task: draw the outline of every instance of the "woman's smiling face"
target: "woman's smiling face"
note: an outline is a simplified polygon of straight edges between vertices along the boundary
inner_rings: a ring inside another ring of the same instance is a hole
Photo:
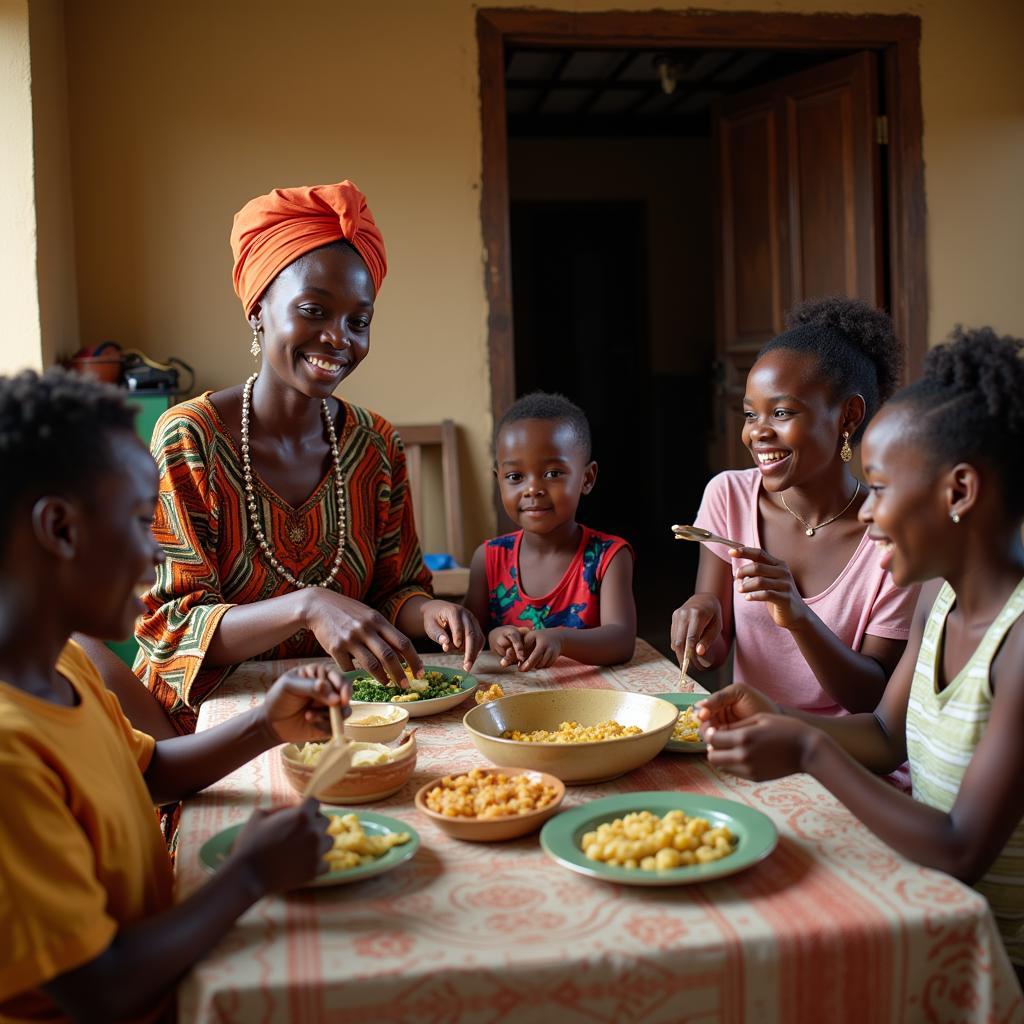
[[[330,395],[367,355],[375,292],[370,272],[357,252],[345,246],[332,245],[309,252],[282,270],[267,289],[253,316],[253,322],[262,332],[264,365],[282,381],[309,397],[320,398]]]
[[[777,492],[807,482],[837,459],[843,430],[855,428],[844,424],[844,403],[834,401],[815,355],[777,347],[758,359],[748,374],[743,405],[744,423],[742,437],[762,475],[766,490]]]

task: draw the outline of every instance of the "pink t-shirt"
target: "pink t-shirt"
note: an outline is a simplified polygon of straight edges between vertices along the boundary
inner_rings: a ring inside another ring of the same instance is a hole
[[[865,532],[855,552],[836,580],[823,592],[803,600],[840,640],[853,650],[859,650],[865,634],[903,641],[908,638],[919,587],[899,588],[893,584],[890,574],[879,566],[879,554]],[[828,716],[847,713],[822,689],[789,632],[775,624],[765,603],[740,600],[733,602],[735,633],[733,680],[750,683],[784,705]],[[758,499],[761,485],[760,470],[756,469],[720,472],[707,485],[695,525],[754,548],[763,548],[759,533]],[[724,546],[708,544],[708,549],[731,564]],[[827,543],[827,539],[816,537],[812,543]]]

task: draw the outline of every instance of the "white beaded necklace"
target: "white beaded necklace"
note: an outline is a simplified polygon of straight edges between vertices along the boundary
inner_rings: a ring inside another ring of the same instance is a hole
[[[276,559],[260,524],[250,454],[250,415],[252,389],[259,374],[253,373],[247,380],[243,388],[241,422],[241,443],[244,481],[250,520],[260,548],[275,571],[295,587],[302,588],[312,586],[329,587],[334,580],[341,566],[346,536],[346,504],[337,437],[327,401],[322,400],[322,411],[334,464],[334,487],[336,495],[339,533],[336,553],[331,570],[324,579],[316,583],[307,583],[297,578]]]

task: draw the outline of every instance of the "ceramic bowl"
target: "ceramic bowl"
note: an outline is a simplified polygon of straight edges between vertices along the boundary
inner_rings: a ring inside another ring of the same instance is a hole
[[[400,736],[409,720],[409,711],[402,705],[386,705],[368,702],[352,702],[350,716],[345,719],[345,734],[353,740],[380,743],[389,743]],[[379,716],[385,716],[393,719],[385,724],[375,725],[363,724],[362,720]]]
[[[561,780],[549,774],[526,769],[509,767],[495,767],[478,769],[491,775],[502,773],[509,775],[526,774],[536,781],[550,786],[556,790],[556,797],[550,804],[538,810],[499,818],[484,818],[448,817],[430,809],[426,803],[426,795],[441,782],[441,778],[435,778],[420,788],[414,798],[417,810],[447,834],[461,840],[484,842],[504,841],[529,834],[537,830],[558,811],[565,794],[565,787]],[[465,772],[451,772],[452,776]]]
[[[402,788],[414,772],[417,756],[415,734],[412,730],[401,745],[395,749],[401,752],[399,758],[381,765],[354,767],[341,779],[320,794],[321,803],[343,805],[362,804],[384,799],[392,795]],[[286,777],[295,791],[301,795],[313,770],[313,766],[308,766],[297,758],[298,748],[292,743],[281,748],[281,762]]]
[[[593,783],[613,779],[649,761],[663,749],[670,736],[679,713],[678,709],[667,701],[649,695],[613,690],[589,690],[565,689],[522,693],[477,706],[464,716],[463,722],[477,748],[491,763],[548,772],[567,783]],[[556,730],[563,721],[574,721],[587,727],[609,720],[640,727],[641,733],[620,739],[580,743],[534,743],[501,738],[504,731]]]

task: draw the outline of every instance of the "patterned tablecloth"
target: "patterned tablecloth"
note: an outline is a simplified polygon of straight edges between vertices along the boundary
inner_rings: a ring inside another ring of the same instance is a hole
[[[416,720],[419,763],[415,775],[398,795],[367,808],[409,821],[424,841],[414,860],[383,876],[354,884],[264,899],[250,910],[217,948],[184,979],[179,996],[180,1021],[310,1024],[337,1020],[434,1024],[554,1021],[565,1024],[753,1021],[757,1022],[1024,1021],[1021,993],[983,898],[948,876],[912,864],[881,843],[823,788],[805,775],[758,785],[716,772],[701,755],[662,754],[649,764],[607,784],[568,788],[565,808],[602,796],[639,790],[680,789],[734,799],[768,813],[780,830],[779,846],[769,858],[746,872],[702,885],[654,889],[622,887],[575,875],[546,858],[535,835],[503,844],[471,844],[450,839],[414,811],[413,794],[430,777],[485,764],[460,724],[468,704],[439,716]],[[195,890],[206,878],[196,855],[207,837],[246,818],[252,809],[294,800],[274,749],[185,804],[177,863],[182,894]],[[678,686],[678,670],[641,641],[631,664],[599,670],[562,659],[550,669],[523,677],[497,668],[493,655],[482,655],[476,675],[511,692],[558,687],[605,687],[659,694]],[[257,703],[285,663],[248,663],[233,674],[201,710],[201,731]],[[438,656],[434,662],[455,666],[458,659]]]

